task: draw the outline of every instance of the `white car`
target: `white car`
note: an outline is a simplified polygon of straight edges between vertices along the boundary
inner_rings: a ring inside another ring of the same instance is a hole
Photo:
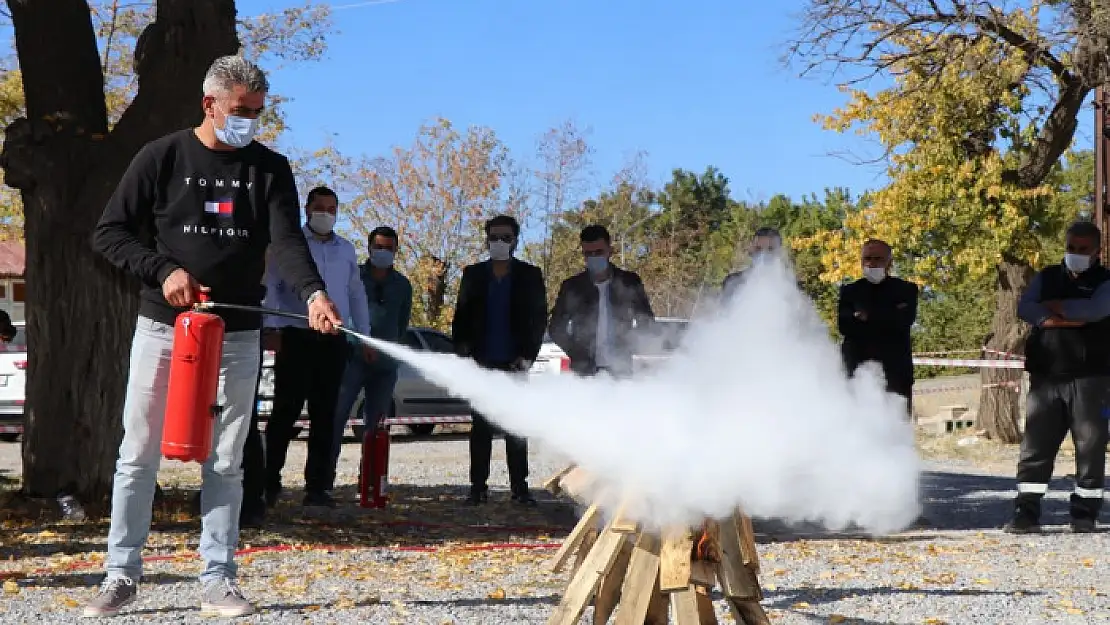
[[[17,440],[23,428],[27,361],[27,344],[25,322],[14,322],[17,332],[11,343],[0,342],[0,440],[10,442]]]

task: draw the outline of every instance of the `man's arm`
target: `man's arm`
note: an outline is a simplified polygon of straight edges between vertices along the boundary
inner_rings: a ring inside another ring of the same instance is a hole
[[[399,316],[398,314],[399,323],[398,336],[404,336],[411,321],[412,300],[413,294],[411,284],[406,278],[405,283],[405,295],[403,296]]]
[[[160,162],[148,143],[135,155],[108,202],[93,234],[92,241],[93,248],[115,266],[136,276],[145,284],[152,286],[161,286],[166,279],[179,265],[142,242],[139,237],[144,226],[152,221]]]
[[[633,295],[633,310],[637,323],[638,327],[642,325],[646,330],[652,327],[655,320],[655,316],[644,283],[638,274],[634,274]]]
[[[287,159],[277,156],[280,160],[273,172],[273,178],[268,200],[272,260],[278,272],[292,288],[300,301],[306,301],[314,292],[326,290],[326,285],[320,275],[299,222],[299,202],[295,181]]]
[[[1054,315],[1040,300],[1042,285],[1042,275],[1039,271],[1033,277],[1021,296],[1017,308],[1017,314],[1019,318],[1034,326],[1041,326]]]
[[[535,361],[543,344],[543,336],[547,327],[548,316],[546,300],[546,286],[542,270],[537,267],[534,271],[533,284],[529,296],[528,308],[530,316],[529,325],[530,332],[528,345],[524,355],[529,361]]]
[[[470,317],[471,297],[471,272],[469,267],[464,269],[460,282],[452,324],[452,338],[457,354],[461,356],[470,356],[473,348],[469,341],[473,340],[470,335],[471,323]]]
[[[838,331],[845,339],[857,339],[862,338],[866,331],[864,326],[864,322],[856,316],[857,312],[855,302],[853,301],[850,283],[839,287],[838,300]]]
[[[355,250],[353,246],[346,246],[349,251],[350,278],[347,286],[352,322],[356,331],[365,335],[369,335],[371,330],[369,308],[366,290],[361,278]]]
[[[1060,301],[1060,308],[1061,316],[1067,321],[1095,322],[1107,318],[1110,314],[1110,282],[1104,282],[1095,291],[1089,299],[1068,299]]]
[[[865,324],[870,326],[885,334],[903,335],[909,333],[916,318],[918,303],[919,290],[916,284],[903,280],[899,285],[899,290],[894,296],[894,301],[884,301],[882,306],[875,309],[866,311],[868,316],[863,320]]]
[[[569,355],[570,335],[567,330],[569,319],[568,302],[568,281],[564,280],[561,284],[550,315],[548,332],[552,340],[565,352]]]

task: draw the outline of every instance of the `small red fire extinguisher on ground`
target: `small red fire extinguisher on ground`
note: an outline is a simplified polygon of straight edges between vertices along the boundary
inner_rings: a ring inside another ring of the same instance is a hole
[[[389,500],[386,494],[388,482],[388,470],[390,439],[389,432],[389,426],[384,423],[384,414],[378,420],[378,426],[372,430],[365,431],[363,435],[360,477],[360,506],[364,508],[384,508]]]
[[[161,449],[163,456],[168,459],[190,462],[204,463],[211,453],[215,423],[220,409],[216,404],[225,328],[223,319],[215,314],[198,311],[186,311],[176,317]],[[201,302],[207,302],[207,294],[202,292],[199,296]]]

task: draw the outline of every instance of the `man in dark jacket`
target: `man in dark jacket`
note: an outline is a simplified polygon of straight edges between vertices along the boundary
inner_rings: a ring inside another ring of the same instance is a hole
[[[513,253],[519,239],[520,229],[518,222],[510,216],[498,215],[484,224],[491,259],[465,267],[463,272],[453,320],[453,341],[458,355],[473,358],[481,367],[513,372],[527,372],[540,350],[547,319],[546,290],[542,273],[538,267],[514,258]],[[488,501],[488,480],[493,434],[498,429],[479,413],[472,411],[472,427],[470,435],[471,489],[468,502],[476,505]],[[535,501],[528,489],[528,449],[526,439],[505,432],[504,436],[512,497],[516,503],[534,505]]]
[[[777,229],[770,227],[761,227],[756,230],[749,244],[749,253],[753,266],[776,258],[782,247],[782,240],[781,235]],[[722,300],[727,301],[733,297],[739,287],[743,282],[745,275],[745,271],[737,271],[727,275],[722,283],[721,290]]]
[[[844,362],[850,376],[865,361],[877,361],[881,363],[888,390],[905,398],[907,402],[907,414],[912,417],[912,388],[914,379],[910,330],[916,319],[919,289],[915,284],[889,275],[892,262],[892,249],[885,241],[872,239],[864,243],[861,256],[864,278],[842,286],[839,292],[838,315],[838,329],[843,338],[841,349]]]
[[[1071,431],[1076,449],[1076,482],[1070,501],[1071,528],[1077,532],[1092,532],[1102,506],[1108,426],[1105,415],[1110,397],[1110,271],[1099,263],[1101,232],[1092,222],[1083,221],[1073,224],[1066,233],[1066,252],[1064,263],[1048,267],[1034,276],[1018,304],[1017,315],[1034,327],[1026,342],[1025,369],[1029,375],[1026,420],[1017,471],[1017,492],[1014,518],[1005,528],[1012,533],[1038,532],[1042,500],[1053,472],[1055,458],[1066,434]]]
[[[580,232],[580,242],[587,269],[562,282],[551,316],[550,337],[570,357],[572,370],[579,375],[594,375],[601,369],[619,377],[632,373],[632,357],[640,340],[649,340],[654,331],[654,315],[641,278],[634,272],[623,270],[611,264],[611,236],[602,225],[590,225]]]

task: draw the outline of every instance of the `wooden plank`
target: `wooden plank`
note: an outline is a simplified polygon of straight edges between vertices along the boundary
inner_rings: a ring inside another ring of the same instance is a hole
[[[670,602],[674,618],[675,625],[700,625],[700,617],[697,604],[696,592],[693,586],[688,585],[686,588],[675,591],[669,593]]]
[[[653,598],[659,596],[660,538],[652,533],[641,533],[638,538],[632,553],[621,590],[620,603],[616,610],[614,625],[641,625],[646,624]],[[667,604],[663,602],[663,623],[665,624],[668,617],[666,612]]]
[[[585,496],[590,486],[592,486],[595,480],[589,473],[580,467],[576,466],[570,471],[562,477],[559,483],[559,488],[573,498],[580,501],[586,500]]]
[[[591,527],[586,533],[581,545],[576,554],[574,563],[571,572],[574,573],[579,569],[590,551],[594,546],[600,534],[600,530],[595,527]]]
[[[709,595],[709,588],[700,586],[694,586],[696,594],[695,595],[700,622],[700,625],[719,625],[719,624],[711,597]]]
[[[542,488],[549,491],[554,495],[558,496],[561,492],[561,488],[560,483],[563,477],[565,476],[578,465],[570,464],[554,474],[542,483]]]
[[[733,617],[736,622],[741,625],[771,625],[771,621],[760,603],[752,601],[744,601],[726,597],[726,601]]]
[[[715,585],[716,577],[715,564],[707,561],[694,561],[691,565],[690,583],[707,588],[711,588]]]
[[[625,534],[613,532],[607,528],[598,538],[569,583],[560,602],[547,621],[548,625],[576,625],[587,605],[594,596],[602,580],[610,571],[627,539]]]
[[[625,540],[615,561],[601,583],[594,602],[593,625],[606,625],[620,600],[622,586],[629,567],[630,559],[634,546],[632,540]]]
[[[660,587],[663,592],[679,591],[686,588],[690,584],[691,551],[693,547],[693,534],[688,527],[664,528],[662,537],[661,558]]]
[[[761,592],[754,572],[743,564],[742,550],[735,516],[720,522],[719,542],[721,554],[721,561],[718,565],[717,572],[723,594],[727,597],[758,601],[762,599]]]
[[[625,533],[637,533],[640,529],[640,523],[628,516],[625,511],[629,508],[627,502],[623,502],[618,509],[618,511],[614,518],[612,526],[613,531]]]
[[[751,518],[741,512],[737,511],[736,516],[740,517],[737,526],[739,534],[742,558],[744,564],[753,570],[754,573],[760,573],[760,568],[758,554]]]
[[[580,548],[588,533],[592,530],[596,531],[595,525],[601,509],[595,504],[590,506],[583,515],[576,526],[563,542],[553,558],[551,569],[555,573],[561,570],[572,555]]]

